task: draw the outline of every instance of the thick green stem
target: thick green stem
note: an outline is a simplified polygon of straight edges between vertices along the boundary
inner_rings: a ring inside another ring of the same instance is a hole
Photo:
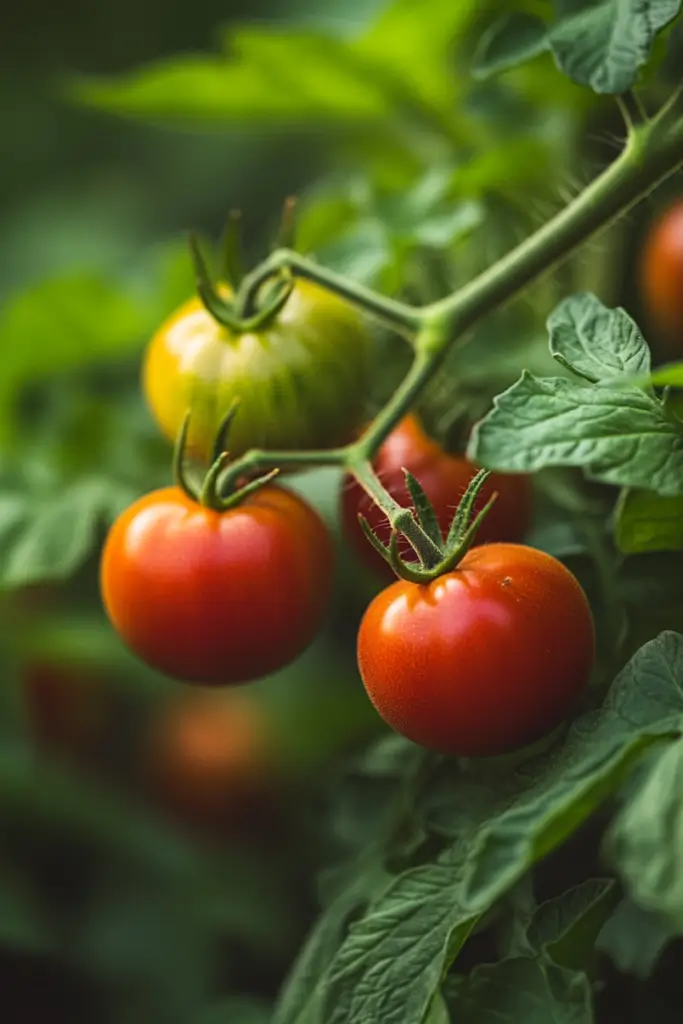
[[[291,250],[281,249],[276,251],[251,274],[246,277],[236,304],[242,316],[247,317],[253,314],[257,294],[264,281],[283,270],[289,270],[294,276],[308,279],[360,307],[377,320],[411,340],[420,328],[422,321],[422,311],[409,305],[382,295],[331,270],[320,266],[313,261]]]
[[[564,209],[508,254],[455,294],[428,307],[423,313],[429,323],[443,325],[446,345],[473,325],[482,317],[518,293],[569,255],[581,244],[626,212],[683,163],[683,119],[674,117],[675,107],[672,103],[653,120],[634,128],[621,155]]]

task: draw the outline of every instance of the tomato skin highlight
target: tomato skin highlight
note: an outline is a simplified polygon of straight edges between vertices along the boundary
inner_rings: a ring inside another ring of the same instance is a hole
[[[642,250],[639,272],[643,300],[654,327],[661,332],[662,340],[669,343],[671,349],[680,351],[683,347],[683,201],[679,200],[665,210],[649,231]]]
[[[189,448],[198,458],[208,458],[221,421],[234,399],[240,399],[239,411],[230,427],[229,450],[235,457],[254,447],[287,450],[336,446],[350,439],[366,412],[366,402],[372,370],[373,337],[358,313],[349,305],[312,282],[297,281],[284,307],[274,319],[257,332],[236,335],[217,323],[196,297],[188,301],[160,327],[148,346],[143,367],[143,390],[150,409],[162,432],[174,441],[190,408]]]
[[[129,507],[114,524],[105,543],[101,566],[101,590],[106,611],[121,637],[138,656],[167,675],[190,682],[220,685],[249,681],[274,671],[293,660],[312,641],[325,612],[332,586],[333,554],[331,541],[321,518],[301,498],[282,488],[263,487],[234,508],[220,513],[195,503],[179,488],[171,487],[150,493]]]
[[[413,507],[402,468],[408,469],[419,481],[433,505],[443,534],[447,535],[455,510],[478,468],[463,457],[449,454],[427,435],[414,415],[410,414],[401,421],[382,446],[374,462],[375,471],[386,489],[400,505]],[[482,523],[477,535],[477,544],[493,541],[521,541],[530,526],[532,517],[532,486],[529,476],[493,473],[484,485],[475,505],[475,512],[479,513],[496,491],[498,498]],[[392,570],[366,539],[358,523],[358,513],[362,514],[380,540],[387,545],[390,538],[390,526],[386,517],[350,474],[343,482],[341,497],[341,516],[345,535],[364,564],[386,579],[394,577]],[[406,560],[416,561],[415,551],[402,536],[399,541],[399,551]]]
[[[443,753],[470,757],[500,755],[534,742],[555,728],[569,713],[588,682],[594,659],[594,624],[588,601],[577,580],[559,561],[544,553],[522,545],[500,543],[472,548],[455,570],[423,586],[400,580],[381,592],[368,607],[358,632],[358,664],[370,701],[392,728],[418,744]]]

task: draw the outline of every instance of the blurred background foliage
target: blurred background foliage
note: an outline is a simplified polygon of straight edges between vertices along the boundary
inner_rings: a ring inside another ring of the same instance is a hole
[[[244,766],[221,747],[198,705],[180,710],[178,687],[148,671],[122,649],[99,610],[97,551],[107,522],[133,497],[169,480],[170,453],[144,409],[137,384],[141,350],[154,329],[193,288],[184,235],[190,228],[217,237],[229,208],[241,209],[248,257],[256,261],[270,246],[285,196],[299,195],[298,243],[322,261],[378,288],[423,303],[453,290],[540,224],[614,155],[623,131],[615,105],[569,83],[545,57],[494,80],[471,74],[472,58],[492,16],[487,4],[438,0],[238,0],[104,5],[66,0],[10,7],[0,41],[4,74],[0,97],[7,152],[0,171],[0,564],[3,678],[0,723],[0,975],[4,1020],[163,1024],[262,1022],[316,909],[316,870],[350,831],[363,831],[360,811],[327,831],[320,826],[320,802],[341,771],[341,756],[381,731],[356,676],[353,641],[358,617],[375,584],[344,558],[335,609],[325,633],[297,664],[249,689],[246,700],[263,741],[258,786],[250,776],[244,801],[233,799]],[[609,303],[630,298],[634,247],[652,210],[646,207],[483,325],[444,368],[421,410],[433,431],[453,446],[522,365],[539,372],[549,364],[543,320],[560,296],[587,287]],[[196,743],[226,792],[199,810],[174,782],[196,769]],[[336,529],[337,475],[321,470],[296,481]],[[377,337],[389,355],[374,401],[391,391],[409,356],[394,338]],[[186,723],[160,747],[153,737],[176,714]]]

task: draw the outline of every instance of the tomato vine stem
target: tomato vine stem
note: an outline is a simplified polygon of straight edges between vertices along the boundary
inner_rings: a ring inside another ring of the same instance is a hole
[[[369,465],[385,439],[414,403],[439,368],[448,350],[485,315],[508,301],[571,254],[581,244],[611,224],[683,164],[683,120],[680,109],[683,87],[649,120],[631,124],[623,152],[568,205],[514,249],[453,294],[419,309],[373,291],[289,249],[278,249],[243,280],[236,306],[244,317],[252,310],[262,283],[281,272],[308,279],[359,307],[362,311],[406,337],[415,348],[415,358],[403,382],[364,432],[360,439],[344,447],[327,451],[275,452],[252,450],[228,468],[222,482],[230,488],[242,476],[277,465],[333,465],[352,472],[392,522],[406,510],[397,511]],[[410,522],[402,516],[401,528],[415,550],[430,559],[421,530],[411,513]]]

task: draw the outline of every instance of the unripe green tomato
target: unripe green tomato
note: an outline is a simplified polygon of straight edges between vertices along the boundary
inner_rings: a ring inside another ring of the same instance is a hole
[[[233,458],[254,447],[287,450],[336,446],[348,440],[364,418],[372,361],[372,336],[358,313],[349,305],[312,282],[297,281],[282,310],[259,331],[237,335],[216,322],[197,297],[190,300],[163,324],[148,346],[143,371],[143,387],[149,407],[165,436],[174,441],[188,409],[191,413],[189,448],[196,457],[208,458],[220,424],[234,399],[239,399],[239,409],[229,431],[228,446]]]

